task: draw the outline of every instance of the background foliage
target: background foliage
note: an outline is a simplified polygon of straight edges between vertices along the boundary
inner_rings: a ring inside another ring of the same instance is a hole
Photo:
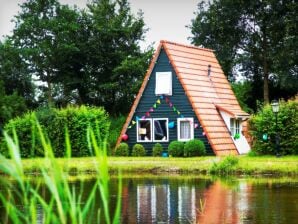
[[[298,155],[298,102],[292,101],[286,102],[280,101],[280,107],[279,112],[277,118],[277,128],[275,122],[275,116],[270,105],[266,105],[253,116],[249,121],[249,126],[250,132],[253,138],[253,146],[252,150],[259,154],[270,154],[275,155],[275,143],[276,129],[280,136],[280,146],[282,155],[294,154]],[[268,137],[268,140],[262,138],[265,133]]]
[[[88,144],[87,133],[88,126],[94,131],[98,144],[102,143],[106,139],[102,139],[102,136],[107,136],[109,128],[110,122],[107,114],[103,108],[88,107],[84,106],[78,107],[68,107],[60,110],[58,109],[46,108],[39,110],[36,112],[28,113],[21,117],[18,117],[12,120],[5,126],[5,129],[11,136],[14,128],[20,141],[19,143],[22,157],[25,158],[44,155],[41,144],[40,139],[35,136],[37,136],[36,119],[38,120],[47,137],[51,143],[55,156],[62,157],[66,154],[65,149],[67,149],[65,141],[66,137],[64,133],[68,133],[72,149],[72,156],[77,157],[94,155]],[[7,155],[5,143],[1,143],[0,152],[5,155]]]

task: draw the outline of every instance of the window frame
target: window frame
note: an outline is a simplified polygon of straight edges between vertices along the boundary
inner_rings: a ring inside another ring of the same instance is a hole
[[[166,71],[168,72],[156,72],[155,77],[156,81],[155,79],[155,95],[165,95],[172,96],[173,88],[173,83],[172,85],[173,79],[172,81],[173,77],[173,76],[171,71]],[[168,91],[165,91],[163,88],[161,92],[161,90],[162,82],[160,80],[159,75],[168,75],[169,77],[168,76],[169,82],[169,87]]]
[[[230,130],[231,136],[236,136],[234,135],[239,134],[241,133],[240,120],[235,118],[230,118]]]
[[[178,141],[184,141],[182,142],[188,141],[194,139],[194,118],[192,117],[188,117],[184,118],[177,118],[177,137]],[[180,128],[180,122],[182,122],[183,121],[189,121],[190,123],[190,135],[191,135],[189,139],[185,139],[179,137],[181,137]]]
[[[152,119],[150,118],[146,118],[144,119],[140,119],[136,121],[137,123],[136,127],[137,131],[136,129],[137,137],[137,142],[152,142],[153,138],[152,133],[152,127],[153,129],[152,123]],[[151,139],[149,140],[143,140],[139,139],[140,134],[139,136],[140,122],[142,121],[149,121],[150,123],[150,131]]]
[[[153,139],[151,140],[154,142],[169,142],[169,126],[168,128],[169,121],[168,123],[169,119],[167,118],[152,118],[153,123],[152,134]],[[155,137],[155,122],[153,121],[157,121],[159,120],[166,120],[166,126],[167,136],[166,140],[156,140]]]

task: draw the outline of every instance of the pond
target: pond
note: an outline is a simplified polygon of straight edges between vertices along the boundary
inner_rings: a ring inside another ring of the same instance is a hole
[[[226,178],[212,177],[178,176],[159,176],[151,175],[149,176],[137,176],[123,177],[121,219],[121,223],[201,223],[205,224],[240,223],[288,223],[297,223],[298,217],[298,178],[279,178],[275,179],[269,178],[236,178],[232,177]],[[117,179],[112,177],[110,186],[111,196],[111,210],[114,210],[117,194]],[[87,196],[94,183],[91,179],[84,182],[84,195]],[[73,183],[79,189],[82,185],[79,183]],[[42,223],[42,211],[38,217]],[[4,217],[3,209],[0,209],[1,216]],[[3,218],[0,222],[3,223]]]

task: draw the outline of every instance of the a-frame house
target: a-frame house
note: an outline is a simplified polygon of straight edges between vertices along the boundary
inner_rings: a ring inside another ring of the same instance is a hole
[[[219,64],[212,50],[198,47],[184,45],[167,41],[161,41],[156,51],[148,69],[143,82],[130,111],[117,142],[125,141],[132,147],[136,142],[141,144],[146,148],[148,156],[150,155],[153,145],[158,142],[166,149],[171,141],[175,140],[182,141],[187,141],[194,138],[202,140],[205,144],[208,154],[223,155],[231,154],[234,155],[246,153],[251,149],[243,133],[243,126],[249,115],[242,110],[232,90],[230,85]]]

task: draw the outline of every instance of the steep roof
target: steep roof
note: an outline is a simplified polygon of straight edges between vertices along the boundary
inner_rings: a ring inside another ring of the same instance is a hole
[[[162,40],[151,62],[146,74],[142,85],[137,96],[118,140],[118,144],[121,140],[121,136],[125,133],[140,100],[161,49],[164,49],[176,73],[178,78],[181,83],[188,98],[213,150],[216,155],[239,154],[231,138],[229,131],[224,122],[218,110],[224,111],[234,117],[245,117],[249,115],[243,112],[232,90],[230,85],[219,64],[212,50],[208,49],[185,45]],[[208,68],[209,64],[211,71],[209,76],[208,74]]]

